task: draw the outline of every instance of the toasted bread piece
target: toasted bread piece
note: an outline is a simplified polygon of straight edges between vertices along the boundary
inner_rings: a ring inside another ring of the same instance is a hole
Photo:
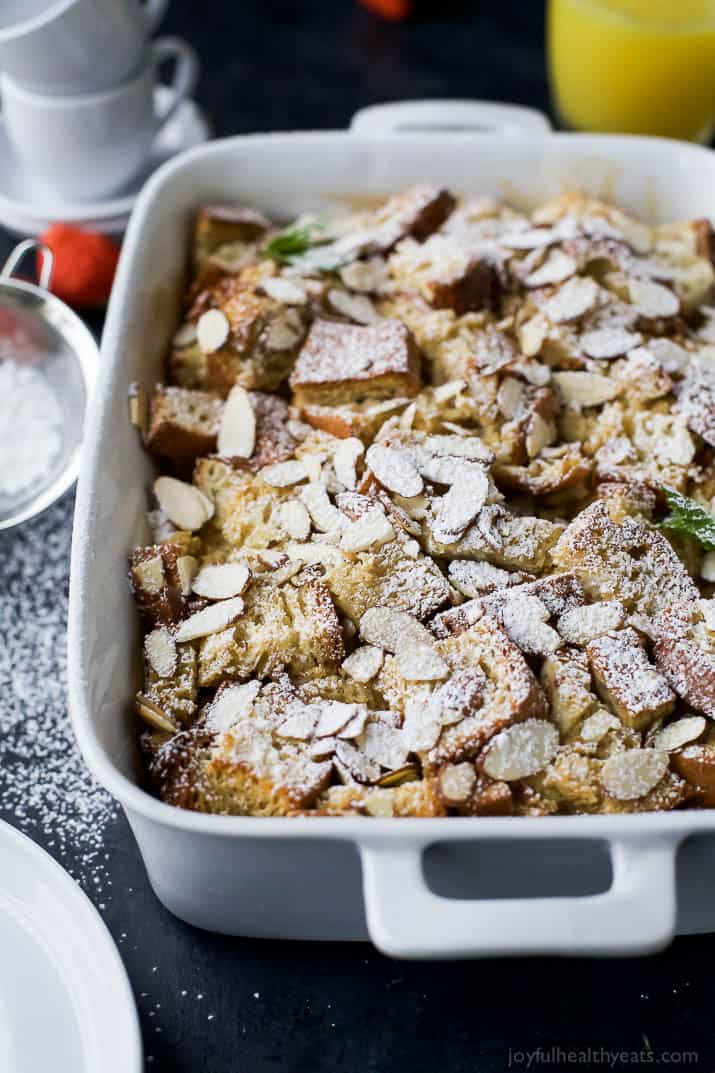
[[[592,688],[592,683],[588,660],[584,650],[572,646],[565,646],[546,657],[542,665],[541,672],[541,683],[549,702],[552,720],[557,724],[562,735],[568,736],[578,729],[584,720],[595,712],[599,706],[599,700]]]
[[[371,547],[363,551],[347,553],[336,558],[335,565],[326,567],[326,582],[337,606],[356,624],[370,607],[383,606],[407,612],[423,621],[450,602],[450,585],[434,561],[418,551],[413,541],[398,530],[393,538],[377,547]],[[375,505],[375,501],[360,494],[338,496],[338,505],[353,522],[361,518]]]
[[[164,712],[174,724],[186,723],[196,713],[198,688],[196,651],[190,643],[176,644],[176,667],[170,675],[160,676],[152,667],[149,661],[145,659],[145,681],[143,693]]]
[[[410,404],[410,398],[400,398],[381,400],[368,399],[358,403],[347,403],[340,405],[325,405],[309,404],[297,409],[302,419],[314,428],[328,433],[339,438],[357,437],[368,443],[377,436],[381,427],[389,418],[402,411]]]
[[[458,686],[456,698],[450,698],[451,719],[457,719],[437,731],[435,744],[419,751],[426,769],[432,772],[445,763],[473,759],[490,737],[511,724],[532,716],[543,716],[546,711],[546,700],[538,683],[519,650],[495,621],[484,614],[468,631],[435,642],[435,651],[448,665],[453,679],[458,672],[469,672],[469,683],[476,674],[480,688],[467,688],[467,682]],[[431,697],[440,708],[440,690],[449,690],[450,678],[445,684],[408,681],[403,677],[400,658],[387,655],[375,684],[393,707],[406,714],[412,705],[429,705]],[[461,698],[465,701],[462,707],[455,703]]]
[[[493,263],[485,257],[474,256],[455,236],[436,234],[421,243],[409,238],[400,243],[389,261],[390,273],[399,289],[418,292],[434,309],[452,309],[459,317],[466,312],[493,308],[498,292],[498,278]]]
[[[316,802],[316,808],[304,814],[322,816],[371,815],[427,818],[447,815],[447,810],[436,790],[436,781],[430,777],[391,788],[376,789],[355,784],[329,787]]]
[[[234,276],[225,278],[213,289],[198,296],[190,315],[196,317],[210,310],[219,310],[227,319],[229,332],[226,342],[217,349],[204,353],[197,344],[172,351],[169,360],[170,381],[181,386],[215,391],[225,397],[235,383],[249,389],[276,390],[289,375],[306,330],[306,313],[304,308],[287,307],[262,291],[262,284],[274,271],[270,261],[244,267]]]
[[[524,597],[535,597],[542,602],[551,617],[556,618],[568,611],[585,603],[585,594],[575,575],[566,573],[559,575],[553,575],[530,582],[500,588],[437,615],[431,624],[432,631],[440,638],[465,630],[485,612],[502,624],[504,608],[510,600],[520,600]]]
[[[145,442],[148,450],[153,454],[180,462],[187,462],[215,450],[219,421],[223,405],[221,397],[217,393],[160,385],[155,387],[150,404],[150,420]]]
[[[198,210],[195,221],[193,255],[195,266],[199,266],[219,247],[225,244],[239,242],[252,243],[265,236],[271,226],[270,222],[263,214],[252,208],[236,204],[214,204],[203,206]]]
[[[321,581],[309,580],[300,584],[276,585],[267,580],[256,578],[245,594],[245,610],[235,624],[220,632],[202,639],[199,648],[199,682],[201,686],[216,685],[225,680],[272,676],[285,669],[298,676],[336,671],[345,656],[342,628],[327,588]]]
[[[683,380],[678,386],[678,409],[685,419],[689,428],[700,436],[711,446],[715,446],[715,380],[706,364],[696,361],[692,361]]]
[[[631,626],[599,637],[589,643],[586,649],[596,688],[601,696],[626,725],[639,729],[644,729],[671,712],[675,704],[675,696],[666,679],[650,662],[640,637]]]
[[[511,570],[521,570],[538,574],[547,569],[551,561],[552,550],[564,530],[563,524],[532,516],[515,514],[500,504],[483,507],[477,519],[460,539],[452,544],[446,545],[435,541],[429,528],[424,541],[426,549],[430,554],[447,559],[484,560],[496,566]]]
[[[441,227],[456,205],[456,200],[450,191],[430,184],[418,184],[393,196],[375,212],[368,226],[374,232],[371,236],[370,247],[373,252],[388,252],[402,238],[408,235],[421,242]]]
[[[190,591],[187,581],[187,570],[200,546],[198,539],[187,533],[178,532],[162,543],[135,548],[131,556],[129,576],[133,594],[139,611],[153,623],[170,624],[177,622],[188,613],[187,597]]]
[[[527,780],[528,784],[543,798],[556,803],[561,812],[591,813],[600,811],[604,796],[604,792],[599,779],[602,761],[584,751],[577,745],[567,745],[561,747],[554,758],[543,771]]]
[[[651,616],[678,602],[698,599],[698,591],[671,545],[659,531],[631,517],[625,517],[620,525],[612,520],[606,502],[597,501],[578,514],[563,534],[552,553],[554,563],[563,570],[573,571],[592,600],[620,599],[629,610]]]
[[[656,665],[678,695],[696,710],[711,718],[715,718],[715,638],[705,627],[701,609],[697,603],[681,604],[665,610],[657,621],[658,635],[654,647]]]
[[[419,351],[409,329],[401,322],[387,319],[365,326],[318,319],[313,324],[298,357],[290,382],[298,405],[314,404],[327,405],[355,402],[364,397],[378,399],[396,395],[405,396],[414,395],[420,388]]]

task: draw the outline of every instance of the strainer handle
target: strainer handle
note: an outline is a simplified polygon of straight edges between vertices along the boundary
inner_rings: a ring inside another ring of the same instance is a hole
[[[41,289],[48,290],[53,270],[54,258],[52,251],[47,246],[36,239],[27,238],[16,245],[8,257],[0,272],[0,278],[12,278],[16,270],[27,254],[31,251],[40,251],[42,255],[42,265],[38,282]]]

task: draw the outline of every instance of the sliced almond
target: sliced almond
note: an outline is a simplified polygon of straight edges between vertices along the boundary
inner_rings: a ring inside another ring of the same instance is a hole
[[[545,420],[540,414],[533,412],[529,418],[525,440],[527,453],[530,459],[536,458],[544,448],[550,445],[556,439],[557,431],[554,422]]]
[[[292,486],[306,479],[308,475],[305,464],[299,460],[290,460],[263,467],[259,472],[259,476],[272,487],[280,488]]]
[[[224,600],[241,594],[248,584],[251,574],[247,565],[242,562],[228,562],[221,564],[210,564],[202,567],[193,582],[193,591],[199,595],[212,600]]]
[[[352,294],[336,289],[331,289],[328,293],[328,299],[332,307],[339,313],[360,324],[370,324],[380,318],[373,304],[366,295]]]
[[[195,640],[217,632],[227,627],[237,619],[244,611],[244,600],[239,596],[212,604],[190,616],[181,623],[176,633],[176,641],[181,642]]]
[[[463,465],[461,471],[447,493],[442,497],[437,515],[431,527],[434,538],[440,543],[449,544],[455,543],[463,534],[479,513],[486,502],[489,491],[489,481],[485,470],[478,466],[469,466]]]
[[[519,594],[508,597],[502,612],[502,620],[504,628],[512,641],[526,654],[546,656],[556,651],[563,644],[560,635],[548,625],[549,611],[537,596]]]
[[[561,371],[553,373],[553,379],[566,403],[575,403],[585,407],[600,405],[613,399],[618,393],[618,383],[602,375],[585,371]]]
[[[342,528],[346,523],[347,519],[340,510],[331,503],[325,485],[312,483],[301,490],[301,497],[309,513],[314,526],[321,532],[327,533]]]
[[[653,741],[653,748],[667,752],[671,752],[679,749],[686,745],[695,741],[705,732],[707,725],[706,719],[699,715],[691,715],[677,720],[665,727],[656,735]]]
[[[526,357],[534,357],[539,354],[549,332],[549,324],[545,317],[539,313],[523,324],[519,330],[519,343],[521,351]]]
[[[520,416],[524,413],[525,399],[525,392],[524,385],[518,380],[512,377],[506,377],[501,381],[497,394],[497,404],[502,415],[507,420],[513,420]]]
[[[621,725],[620,720],[614,715],[603,708],[585,719],[580,730],[580,736],[583,741],[590,742],[599,742],[612,730],[618,729]]]
[[[460,805],[469,800],[475,788],[477,779],[476,772],[473,764],[469,762],[465,762],[457,764],[447,764],[441,770],[439,776],[439,788],[442,796],[447,804]]]
[[[576,273],[578,267],[576,262],[571,256],[558,249],[550,252],[546,260],[539,268],[527,275],[524,282],[527,287],[535,288],[560,283],[568,279]]]
[[[308,297],[306,289],[296,280],[291,280],[280,277],[271,277],[262,281],[261,290],[270,297],[283,304],[300,306],[306,304]]]
[[[214,515],[214,506],[211,500],[193,485],[171,477],[161,476],[154,483],[154,493],[161,509],[180,530],[194,531],[199,529]]]
[[[316,455],[305,455],[301,460],[305,468],[309,483],[322,483],[322,478],[324,457]]]
[[[375,506],[368,509],[362,517],[346,526],[342,534],[340,545],[342,550],[351,553],[355,553],[378,547],[395,539],[395,531],[382,508]]]
[[[336,768],[339,775],[347,781],[353,781],[364,784],[376,781],[381,776],[381,769],[378,762],[368,757],[351,741],[338,739],[336,745]]]
[[[433,389],[433,395],[434,401],[440,405],[457,397],[466,387],[466,381],[461,379],[450,381],[438,386]]]
[[[296,318],[298,314],[293,310],[288,310],[284,316],[278,316],[269,327],[266,336],[266,345],[270,350],[279,351],[290,350],[299,342],[302,330]]]
[[[374,257],[364,261],[354,261],[339,270],[340,277],[345,286],[354,291],[369,293],[377,292],[388,281],[388,274],[387,265],[384,259],[379,257]]]
[[[347,490],[354,490],[357,484],[356,463],[364,452],[364,446],[361,440],[355,437],[351,437],[341,440],[333,456],[333,465],[337,479]]]
[[[578,319],[593,308],[596,304],[598,297],[598,287],[594,280],[589,277],[577,277],[567,281],[544,305],[543,309],[545,314],[552,323],[565,323]]]
[[[560,635],[567,643],[584,646],[601,635],[621,628],[625,622],[626,614],[624,606],[616,599],[573,608],[567,611],[558,619],[557,628]]]
[[[162,557],[158,555],[138,563],[132,570],[135,583],[148,595],[157,595],[162,589],[165,583],[165,575]]]
[[[170,734],[175,734],[178,728],[165,712],[157,705],[142,693],[137,692],[135,700],[135,711],[148,725],[155,729],[158,729]]]
[[[422,696],[412,697],[406,702],[403,726],[403,739],[408,749],[413,752],[425,752],[435,746],[442,732],[442,728],[437,707],[431,704],[428,696]]]
[[[302,705],[296,704],[289,715],[276,727],[275,733],[281,737],[307,741],[313,736],[316,725],[320,715],[321,708],[320,704]]]
[[[371,645],[365,645],[358,648],[342,662],[342,670],[355,681],[362,682],[367,682],[376,677],[383,663],[384,654],[382,649]]]
[[[175,349],[184,349],[192,345],[197,342],[197,326],[195,322],[189,321],[180,326],[172,338],[172,344]]]
[[[435,640],[429,632],[418,620],[408,613],[381,606],[377,606],[368,609],[361,618],[359,630],[361,638],[367,643],[394,653],[403,645],[408,643],[433,645]]]
[[[604,762],[600,775],[601,783],[608,794],[618,800],[635,800],[648,794],[661,780],[665,775],[669,767],[668,753],[658,749],[637,748],[612,755]]]
[[[166,678],[173,676],[177,666],[177,654],[175,641],[170,631],[166,626],[154,628],[145,638],[144,647],[148,663],[159,677]]]
[[[281,504],[279,514],[280,522],[290,537],[294,540],[305,540],[309,535],[311,527],[310,515],[304,504],[299,499],[290,499]]]
[[[308,564],[319,563],[330,568],[337,568],[345,561],[345,557],[339,549],[327,543],[311,543],[292,544],[286,545],[285,552],[291,561],[297,561]]]
[[[450,672],[449,664],[439,655],[431,644],[421,644],[408,641],[397,649],[396,658],[399,671],[402,677],[408,681],[436,681],[443,680]]]
[[[255,448],[256,424],[255,414],[247,390],[236,384],[231,390],[226,400],[221,416],[218,433],[217,446],[218,454],[226,458],[250,458]]]
[[[314,733],[316,737],[328,737],[339,736],[341,731],[357,716],[362,713],[364,717],[363,722],[367,715],[367,707],[352,703],[347,703],[336,701],[323,701],[318,705],[320,712]]]
[[[422,478],[407,452],[377,444],[373,444],[367,451],[366,460],[367,464],[377,479],[385,488],[406,498],[411,498],[420,494],[424,486]]]
[[[544,248],[556,242],[558,238],[557,232],[550,228],[525,228],[527,229],[500,236],[500,243],[508,248],[518,250],[528,250]]]
[[[217,309],[210,309],[203,313],[198,320],[196,328],[198,345],[203,353],[211,353],[220,349],[227,342],[230,331],[230,324],[224,313]]]
[[[531,719],[507,728],[499,733],[491,740],[484,753],[483,768],[485,773],[497,780],[511,781],[527,777],[538,773],[554,758],[559,745],[559,736],[557,728],[545,720]]]
[[[216,732],[223,732],[242,719],[247,718],[250,714],[257,696],[261,688],[261,683],[257,681],[252,681],[247,683],[231,685],[223,689],[207,708],[206,722],[209,729]]]
[[[580,346],[590,358],[602,360],[620,357],[629,350],[640,345],[643,337],[638,333],[634,333],[618,327],[605,327],[584,333],[580,338]]]
[[[181,594],[185,596],[190,594],[193,580],[198,570],[199,566],[198,561],[193,555],[179,556],[176,561],[176,566]]]
[[[630,300],[640,315],[649,319],[669,318],[678,314],[680,307],[680,303],[676,294],[666,286],[647,279],[631,279],[628,286]]]

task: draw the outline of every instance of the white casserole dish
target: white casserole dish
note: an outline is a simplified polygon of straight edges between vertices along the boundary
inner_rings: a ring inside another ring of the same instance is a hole
[[[574,186],[612,200],[636,214],[661,220],[715,215],[715,154],[694,145],[641,137],[552,134],[544,117],[528,110],[466,102],[419,102],[368,109],[356,117],[350,132],[272,134],[231,138],[192,150],[157,171],[138,199],[128,230],[105,327],[99,376],[77,497],[70,597],[69,688],[75,733],[90,769],[123,805],[140,847],[153,888],[167,908],[193,925],[232,934],[292,938],[370,938],[382,951],[407,958],[537,953],[632,954],[656,950],[680,931],[715,928],[707,877],[715,860],[715,811],[637,815],[530,818],[368,819],[257,819],[202,815],[167,806],[141,789],[131,699],[137,680],[137,622],[126,579],[126,558],[133,545],[145,539],[144,516],[151,466],[127,417],[126,395],[133,379],[149,388],[158,378],[179,307],[192,213],[202,201],[239,199],[284,219],[334,197],[385,195],[419,180],[443,183],[462,193],[495,193],[527,206]],[[479,896],[464,897],[463,879],[477,883]],[[691,839],[678,860],[676,897],[676,851],[686,838]],[[438,877],[430,888],[424,872]]]

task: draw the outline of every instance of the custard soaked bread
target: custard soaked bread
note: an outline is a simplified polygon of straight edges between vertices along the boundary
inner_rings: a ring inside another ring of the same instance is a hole
[[[148,399],[144,443],[165,471],[154,482],[147,541],[133,552],[128,573],[143,626],[143,683],[135,701],[150,778],[162,800],[199,811],[260,816],[430,816],[632,812],[715,805],[715,519],[709,513],[715,490],[715,277],[710,226],[698,219],[655,228],[581,195],[566,195],[527,215],[489,198],[458,199],[446,190],[423,183],[370,210],[322,221],[305,217],[284,229],[247,206],[207,205],[198,213],[184,317],[169,348],[166,379]]]

